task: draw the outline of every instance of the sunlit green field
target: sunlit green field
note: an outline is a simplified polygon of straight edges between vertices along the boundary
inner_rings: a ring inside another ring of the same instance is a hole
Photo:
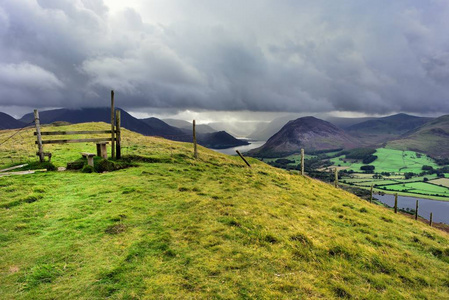
[[[125,130],[123,134],[126,155],[134,155],[134,167],[113,172],[85,174],[79,171],[47,172],[18,176],[0,177],[0,294],[2,299],[332,299],[344,298],[371,299],[445,299],[449,293],[449,238],[448,234],[360,199],[353,195],[324,183],[274,168],[249,157],[250,169],[237,157],[225,156],[199,146],[199,160],[193,159],[192,144],[173,142],[158,138],[146,137]],[[1,149],[0,166],[7,166],[36,160],[31,129],[24,132],[19,146]],[[61,167],[80,157],[79,152],[93,152],[96,146],[85,143],[45,147],[52,152],[55,165]],[[70,130],[108,129],[108,124],[97,123],[68,126]],[[0,131],[0,141],[12,133]]]
[[[381,186],[381,188],[385,188],[387,190],[395,191],[412,192],[430,195],[436,195],[449,196],[449,189],[435,185],[427,183],[421,182],[418,182],[414,183],[406,183],[393,185]]]
[[[375,172],[405,173],[407,172],[420,173],[423,165],[427,165],[436,168],[438,167],[432,159],[423,154],[418,154],[412,151],[405,151],[381,148],[378,148],[374,154],[379,157],[376,160],[369,164],[375,166]],[[348,166],[355,172],[360,172],[360,167],[365,165],[359,161],[355,162],[349,159],[345,159],[344,156],[331,159],[334,165]]]

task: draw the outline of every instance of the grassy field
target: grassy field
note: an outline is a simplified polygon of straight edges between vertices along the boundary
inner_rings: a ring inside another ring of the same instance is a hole
[[[443,186],[449,188],[449,178],[438,178],[440,179],[431,180],[430,183]]]
[[[375,166],[375,172],[405,173],[407,172],[420,173],[423,165],[427,165],[438,169],[438,167],[433,160],[424,154],[420,155],[412,151],[405,151],[381,148],[378,148],[374,154],[379,157],[370,165]],[[360,172],[360,167],[364,165],[364,164],[358,161],[347,159],[343,155],[330,160],[335,164],[333,165],[347,166],[355,172]]]
[[[387,190],[394,191],[402,191],[404,192],[424,194],[431,195],[435,195],[449,196],[449,191],[447,188],[427,183],[421,182],[417,182],[415,183],[404,183],[392,185],[381,186],[380,188]]]
[[[250,158],[251,168],[247,168],[239,158],[224,155],[199,147],[199,160],[192,159],[192,144],[174,142],[143,136],[124,130],[124,154],[141,156],[133,159],[134,167],[113,172],[88,174],[77,171],[50,172],[0,178],[0,294],[3,299],[277,299],[311,298],[332,299],[342,298],[385,299],[446,299],[449,294],[449,236],[445,233],[362,200],[350,194],[318,181],[286,172]],[[14,147],[1,146],[0,166],[8,166],[35,159],[32,130],[26,130]],[[68,162],[78,159],[81,151],[94,151],[93,144],[71,144],[45,147],[52,152],[55,166],[65,166]],[[108,129],[108,124],[97,123],[68,126],[70,130]],[[2,131],[0,141],[11,135],[12,131]]]
[[[420,176],[416,176],[409,179],[405,179],[403,174],[407,172],[418,174],[422,172],[422,165],[430,166],[436,169],[439,167],[432,159],[425,155],[411,151],[407,151],[379,148],[374,155],[379,157],[369,165],[375,166],[374,172],[379,173],[385,172],[390,173],[390,176],[384,176],[380,179],[374,179],[372,174],[357,173],[361,172],[360,167],[364,165],[360,161],[347,159],[343,156],[338,157],[330,160],[337,166],[344,166],[349,170],[356,172],[348,176],[343,176],[342,181],[344,183],[363,188],[367,188],[373,185],[378,188],[385,191],[399,192],[417,196],[436,196],[440,200],[449,200],[445,197],[449,196],[449,181],[443,178],[441,182],[448,184],[438,184],[434,185],[416,181],[424,181],[424,178],[434,181],[437,177],[436,174]],[[398,183],[395,185],[391,184]]]

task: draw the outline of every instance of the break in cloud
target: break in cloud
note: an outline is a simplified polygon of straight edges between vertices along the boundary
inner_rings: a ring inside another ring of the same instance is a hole
[[[373,114],[382,114],[402,111],[414,113],[449,112],[449,2],[445,0],[385,0],[375,1],[353,0],[281,1],[253,0],[206,1],[144,0],[126,1],[128,7],[120,1],[84,0],[0,0],[0,107],[20,109],[54,107],[108,106],[109,90],[115,89],[120,107],[136,112],[227,111],[288,112],[320,112],[343,111]]]

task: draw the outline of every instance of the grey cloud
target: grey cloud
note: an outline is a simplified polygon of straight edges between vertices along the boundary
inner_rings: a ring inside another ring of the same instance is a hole
[[[167,15],[173,14],[172,20],[161,23],[144,17],[147,10],[152,9],[153,1],[142,1],[140,6],[113,13],[107,7],[107,2],[99,0],[2,0],[0,4],[0,106],[33,106],[43,107],[66,106],[75,107],[107,104],[108,91],[115,88],[121,107],[135,111],[165,110],[174,112],[183,110],[305,112],[349,111],[371,113],[386,113],[400,111],[419,113],[434,112],[449,112],[449,73],[449,38],[445,32],[449,25],[449,4],[444,1],[323,1],[218,1],[198,2],[172,1],[164,2]]]

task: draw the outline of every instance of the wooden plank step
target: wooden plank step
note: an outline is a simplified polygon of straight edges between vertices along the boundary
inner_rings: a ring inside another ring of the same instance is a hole
[[[21,168],[26,166],[29,164],[24,164],[20,165],[4,169],[0,170],[0,172],[4,172],[12,170]]]

